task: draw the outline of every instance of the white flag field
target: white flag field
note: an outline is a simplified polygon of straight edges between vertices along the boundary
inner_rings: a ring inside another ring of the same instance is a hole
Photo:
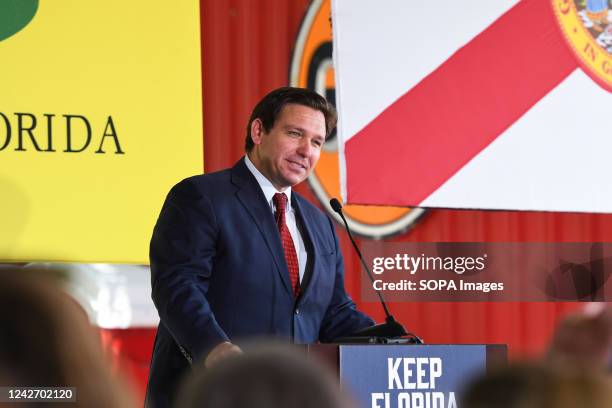
[[[443,0],[434,2],[394,0],[375,2],[368,0],[333,0],[332,7],[334,62],[336,81],[336,101],[339,112],[338,132],[340,147],[341,185],[345,201],[351,204],[393,205],[416,207],[461,208],[594,212],[612,213],[612,11],[609,1],[532,0],[460,1]]]

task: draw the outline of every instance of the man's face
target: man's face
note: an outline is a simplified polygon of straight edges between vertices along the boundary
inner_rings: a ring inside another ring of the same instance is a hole
[[[287,104],[281,110],[272,129],[266,133],[260,120],[254,120],[251,125],[251,137],[255,145],[251,152],[249,157],[262,174],[267,177],[279,191],[295,185],[306,179],[315,166],[319,158],[321,149],[325,140],[326,130],[325,118],[322,112],[299,104]]]

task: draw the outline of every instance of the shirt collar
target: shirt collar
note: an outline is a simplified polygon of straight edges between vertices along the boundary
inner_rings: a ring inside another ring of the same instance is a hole
[[[253,174],[263,192],[266,199],[270,207],[274,210],[273,199],[274,194],[279,193],[284,193],[288,199],[287,203],[291,203],[291,187],[288,187],[285,191],[281,192],[276,189],[273,185],[255,166],[246,154],[244,158],[245,163],[250,172]],[[286,212],[292,211],[292,206],[288,204]]]

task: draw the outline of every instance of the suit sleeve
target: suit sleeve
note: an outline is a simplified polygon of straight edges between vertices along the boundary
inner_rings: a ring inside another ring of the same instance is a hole
[[[176,342],[188,359],[199,361],[216,345],[229,339],[217,322],[206,296],[212,271],[218,232],[217,223],[212,205],[209,199],[198,191],[191,181],[187,179],[176,185],[169,193],[153,232],[150,247],[150,256],[152,279],[152,297],[162,322],[169,330]]]
[[[329,342],[336,338],[343,336],[349,336],[359,329],[373,325],[374,321],[369,317],[363,313],[357,310],[356,306],[346,292],[344,284],[344,266],[343,259],[335,229],[331,219],[327,218],[329,223],[334,242],[336,254],[336,262],[335,281],[332,299],[324,317],[319,335],[319,339],[324,342]]]

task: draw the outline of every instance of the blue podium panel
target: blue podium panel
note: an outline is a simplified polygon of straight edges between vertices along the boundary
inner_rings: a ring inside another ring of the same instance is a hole
[[[482,345],[339,345],[339,373],[342,384],[363,408],[445,408],[456,407],[461,391],[465,384],[475,376],[484,374],[487,369],[487,356],[493,346]],[[503,354],[504,360],[506,351],[504,346],[497,346],[497,350]]]

